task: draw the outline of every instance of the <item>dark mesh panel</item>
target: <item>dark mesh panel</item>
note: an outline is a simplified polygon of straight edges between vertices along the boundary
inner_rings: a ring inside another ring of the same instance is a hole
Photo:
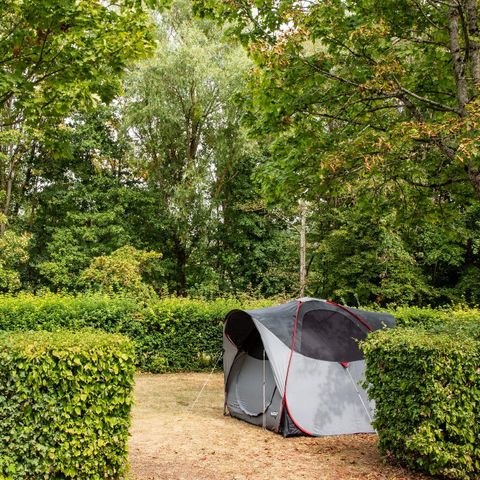
[[[252,357],[259,359],[263,359],[263,343],[260,335],[251,317],[244,311],[237,310],[232,312],[228,315],[225,327],[225,335],[241,350],[248,353]]]
[[[358,341],[366,338],[367,332],[365,332],[353,321],[345,315],[337,311],[313,310],[306,313],[303,318],[303,323],[301,333],[301,341],[299,353],[309,357],[325,361],[346,362],[360,360],[364,357],[358,346]]]

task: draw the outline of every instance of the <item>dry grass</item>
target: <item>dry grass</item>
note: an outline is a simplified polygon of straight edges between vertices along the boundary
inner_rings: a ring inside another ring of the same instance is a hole
[[[136,382],[136,406],[133,413],[132,437],[130,443],[130,460],[132,477],[138,480],[242,480],[308,479],[323,480],[366,479],[424,479],[428,477],[410,473],[403,469],[383,464],[376,448],[376,435],[362,435],[316,438],[299,437],[286,439],[279,435],[223,415],[223,376],[214,373],[194,409],[189,409],[209,374],[174,374],[169,375],[138,375]]]

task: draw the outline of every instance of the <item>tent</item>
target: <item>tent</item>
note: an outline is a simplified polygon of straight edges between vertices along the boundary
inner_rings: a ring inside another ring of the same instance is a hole
[[[374,404],[370,403],[361,383],[364,379],[365,365],[358,343],[370,332],[381,328],[394,326],[395,321],[392,315],[349,308],[324,300],[305,298],[278,306],[252,310],[233,310],[226,315],[224,329],[225,413],[248,422],[281,433],[285,436],[302,434],[318,436],[374,432],[371,423]]]

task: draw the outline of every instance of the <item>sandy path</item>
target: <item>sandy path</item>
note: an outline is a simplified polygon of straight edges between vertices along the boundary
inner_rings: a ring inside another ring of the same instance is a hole
[[[137,480],[238,480],[313,479],[317,480],[370,479],[426,479],[421,475],[409,473],[402,469],[383,464],[376,450],[376,437],[372,435],[362,435],[321,438],[287,438],[223,415],[223,378],[220,373],[213,375],[194,409],[188,410],[209,374],[200,374],[138,375],[136,382],[136,405],[134,409],[130,453],[131,475]]]

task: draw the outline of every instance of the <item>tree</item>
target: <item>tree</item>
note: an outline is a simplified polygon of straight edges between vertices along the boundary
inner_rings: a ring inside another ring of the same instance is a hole
[[[121,86],[120,75],[131,61],[144,55],[151,50],[153,42],[148,14],[140,1],[123,0],[116,2],[95,0],[89,1],[61,0],[13,0],[0,3],[0,206],[4,216],[19,210],[18,206],[43,157],[51,155],[59,146],[57,130],[64,128],[63,121],[75,111],[90,109],[102,101],[108,102],[118,94]],[[6,223],[0,224],[0,235],[5,231]]]
[[[158,48],[155,57],[141,64],[131,73],[126,82],[125,123],[134,145],[133,154],[137,164],[137,174],[144,177],[149,186],[161,193],[162,208],[171,233],[168,247],[176,261],[177,293],[184,295],[187,287],[187,263],[193,252],[202,245],[211,227],[213,206],[210,186],[216,177],[215,163],[217,147],[224,135],[235,135],[234,129],[238,122],[232,115],[233,104],[232,99],[241,82],[242,76],[248,63],[239,45],[222,42],[222,31],[208,22],[198,22],[193,19],[187,3],[176,2],[169,13],[159,19]]]
[[[395,177],[431,191],[459,184],[479,195],[477,148],[477,96],[480,82],[477,6],[475,1],[463,0],[448,2],[418,2],[411,0],[376,2],[369,0],[349,2],[342,1],[305,3],[286,0],[279,2],[263,2],[260,8],[249,0],[234,2],[196,2],[207,11],[234,23],[234,30],[247,45],[258,66],[252,76],[252,111],[257,129],[263,133],[282,133],[273,145],[288,156],[290,172],[294,167],[310,173],[316,169],[315,179],[334,176],[342,181],[354,172],[381,169]],[[295,153],[286,146],[287,142],[295,142]]]
[[[8,231],[6,234],[0,237],[0,292],[6,292],[11,293],[17,291],[21,288],[21,282],[20,269],[24,267],[28,260],[28,244],[31,236],[27,234],[18,234],[13,231]]]
[[[354,220],[364,223],[357,228],[369,228],[376,241],[370,261],[384,257],[378,250],[387,237],[390,252],[397,252],[389,263],[398,274],[394,289],[368,260],[362,263],[370,272],[371,290],[362,301],[380,298],[405,301],[440,301],[448,288],[451,299],[464,268],[477,268],[479,258],[472,248],[476,233],[465,221],[465,213],[477,211],[480,196],[478,142],[478,122],[479,54],[477,2],[468,0],[418,2],[413,0],[377,2],[370,0],[355,1],[299,2],[291,0],[256,2],[248,0],[224,1],[196,0],[197,10],[231,24],[230,31],[242,40],[255,64],[250,76],[249,101],[249,124],[257,136],[270,147],[271,154],[262,167],[263,192],[275,203],[291,204],[298,198],[307,198],[320,214],[336,211],[340,219],[327,221],[318,216],[312,232],[320,248],[311,265],[321,279],[328,274],[319,260],[326,247],[335,254],[335,234],[347,242],[349,232],[355,232]],[[328,292],[359,288],[354,279],[335,280]],[[335,260],[355,260],[355,252],[342,248]],[[422,300],[401,292],[402,283],[421,293]],[[384,220],[385,231],[381,235],[377,227]],[[363,242],[368,240],[368,234],[362,233]]]
[[[32,183],[25,205],[23,217],[24,226],[32,232],[28,273],[24,281],[32,287],[47,286],[55,290],[59,289],[74,290],[83,288],[78,276],[96,257],[108,255],[127,244],[140,250],[147,248],[161,251],[165,237],[162,224],[156,221],[158,214],[156,207],[157,200],[132,173],[126,157],[127,145],[121,134],[118,115],[112,107],[100,107],[91,113],[74,115],[69,121],[69,128],[63,131],[63,140],[70,148],[66,155],[58,155],[55,161],[42,163],[42,179]],[[165,279],[159,273],[158,283],[154,282],[157,289]]]

